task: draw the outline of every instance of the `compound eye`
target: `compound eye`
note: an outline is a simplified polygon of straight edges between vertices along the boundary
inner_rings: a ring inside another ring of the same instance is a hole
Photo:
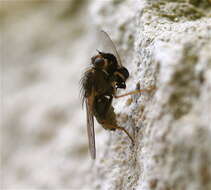
[[[95,67],[100,68],[104,67],[105,62],[103,58],[97,57],[94,61],[93,63]]]

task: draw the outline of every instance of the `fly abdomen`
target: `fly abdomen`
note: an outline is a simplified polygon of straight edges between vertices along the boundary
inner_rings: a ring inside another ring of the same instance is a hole
[[[93,107],[95,116],[97,116],[95,117],[100,119],[98,120],[103,120],[105,119],[110,106],[111,106],[112,98],[112,96],[106,95],[99,95],[101,96],[96,96],[94,101],[94,105]]]

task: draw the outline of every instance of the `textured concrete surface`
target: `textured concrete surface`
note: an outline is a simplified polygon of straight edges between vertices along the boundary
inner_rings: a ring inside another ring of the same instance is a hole
[[[145,94],[128,97],[116,103],[116,110],[119,114],[120,123],[135,133],[135,147],[131,147],[129,141],[119,133],[112,134],[112,142],[109,146],[109,150],[106,156],[102,157],[95,167],[95,175],[93,179],[98,178],[96,185],[100,189],[138,189],[142,190],[155,189],[163,190],[190,189],[211,189],[211,155],[210,151],[211,143],[211,126],[209,122],[211,118],[211,97],[210,93],[211,61],[211,19],[210,14],[211,6],[209,1],[112,1],[100,4],[97,0],[95,9],[98,16],[97,24],[101,27],[111,30],[124,55],[125,63],[131,70],[132,79],[128,82],[128,89],[134,89],[139,82],[141,89],[153,84],[157,86],[157,91],[149,95]]]
[[[96,0],[88,3],[82,1],[66,1],[33,5],[9,4],[4,3],[1,23],[5,27],[1,30],[2,61],[2,87],[3,91],[2,102],[3,114],[2,131],[2,188],[7,189],[69,189],[136,190],[211,190],[211,182],[211,117],[211,2],[207,0],[180,0],[176,1],[160,0],[101,0]],[[135,146],[132,146],[127,136],[121,132],[112,132],[106,131],[96,124],[97,158],[95,162],[91,160],[88,151],[86,131],[85,114],[82,110],[78,96],[80,75],[89,62],[90,57],[99,44],[94,31],[98,29],[102,29],[108,32],[117,46],[125,66],[129,69],[131,76],[127,84],[127,91],[156,85],[157,89],[153,92],[130,96],[114,101],[115,110],[118,116],[119,124],[128,129],[135,139]]]

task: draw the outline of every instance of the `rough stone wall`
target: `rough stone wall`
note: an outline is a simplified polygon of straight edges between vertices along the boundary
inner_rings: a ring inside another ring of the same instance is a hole
[[[207,0],[180,0],[176,1],[158,0],[98,0],[87,2],[82,0],[38,2],[32,4],[18,3],[6,4],[0,9],[1,17],[0,24],[5,27],[1,28],[2,66],[2,113],[3,117],[1,163],[2,189],[55,189],[86,190],[90,189],[121,190],[211,190],[211,126],[209,122],[211,118],[211,15],[211,2]],[[117,46],[124,64],[129,70],[131,76],[127,84],[127,91],[135,89],[139,86],[143,89],[155,84],[156,90],[151,93],[130,96],[114,101],[114,105],[120,125],[128,129],[135,139],[135,146],[132,146],[127,136],[119,131],[112,132],[106,131],[96,124],[97,159],[92,163],[88,151],[85,116],[80,105],[78,81],[82,72],[89,62],[92,50],[98,45],[94,34],[95,29],[103,29],[108,32]]]
[[[99,189],[132,189],[147,190],[151,189],[168,190],[184,189],[195,190],[206,190],[211,189],[211,126],[209,122],[211,118],[211,35],[211,3],[207,1],[169,1],[165,0],[143,1],[112,1],[100,3],[96,1],[95,9],[98,17],[97,25],[111,31],[116,38],[117,43],[124,55],[124,64],[130,68],[132,78],[128,84],[128,90],[135,89],[138,83],[142,89],[155,84],[157,88],[156,92],[149,94],[136,95],[116,101],[116,110],[119,115],[120,124],[135,134],[135,147],[131,146],[129,141],[121,132],[113,135],[106,154],[99,158],[95,166],[93,179]]]

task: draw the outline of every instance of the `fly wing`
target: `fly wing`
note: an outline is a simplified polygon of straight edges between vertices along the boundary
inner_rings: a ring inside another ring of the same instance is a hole
[[[94,81],[94,74],[92,71],[92,69],[88,69],[84,74],[81,79],[80,81],[81,85],[81,90],[82,106],[85,102],[86,108],[87,127],[88,140],[89,142],[89,148],[91,155],[92,159],[95,159],[96,155],[95,141],[94,122],[93,110],[94,92],[94,85],[93,87]]]
[[[121,58],[120,58],[119,54],[115,45],[108,34],[105,31],[101,30],[100,33],[100,35],[99,35],[102,47],[100,47],[100,51],[107,53],[113,53],[117,59],[118,64],[121,66],[122,66]]]
[[[95,159],[96,157],[95,139],[94,122],[94,120],[92,112],[92,109],[93,99],[91,95],[90,97],[86,98],[85,103],[86,103],[86,107],[87,121],[87,131],[89,144],[89,148],[92,159]]]

